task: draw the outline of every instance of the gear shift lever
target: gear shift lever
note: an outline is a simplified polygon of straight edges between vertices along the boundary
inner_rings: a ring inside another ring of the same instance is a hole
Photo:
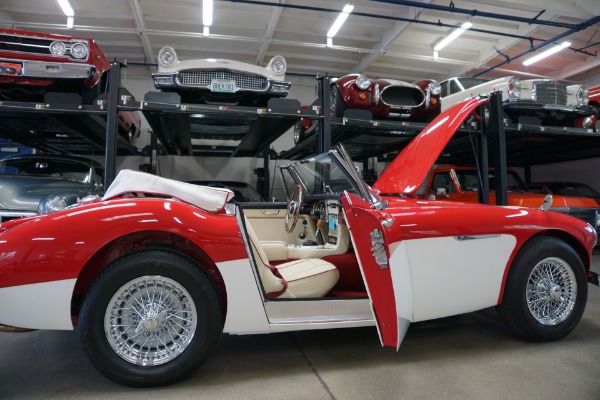
[[[315,238],[314,240],[308,240],[302,243],[303,246],[317,246],[318,244],[317,238],[318,238],[321,226],[322,226],[323,222],[320,218],[317,222],[317,227],[316,231]]]

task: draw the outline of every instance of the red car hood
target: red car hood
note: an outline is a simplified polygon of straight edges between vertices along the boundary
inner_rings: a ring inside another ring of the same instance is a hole
[[[472,98],[451,107],[442,113],[429,124],[425,129],[421,131],[386,169],[372,187],[379,190],[381,194],[414,194],[420,186],[429,171],[458,128],[462,125],[464,120],[479,106],[489,101],[489,98],[481,99]]]

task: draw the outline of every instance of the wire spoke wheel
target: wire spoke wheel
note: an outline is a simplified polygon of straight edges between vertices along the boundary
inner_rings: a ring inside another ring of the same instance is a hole
[[[152,366],[169,362],[183,353],[193,338],[196,330],[197,316],[195,305],[189,293],[181,286],[171,279],[160,276],[143,276],[129,282],[120,288],[113,296],[106,311],[104,325],[106,336],[110,345],[118,356],[135,365]]]
[[[529,310],[534,318],[541,324],[552,326],[565,321],[574,308],[577,296],[577,285],[574,273],[567,263],[562,259],[554,257],[550,257],[540,261],[533,269],[528,280],[526,292],[526,299]]]

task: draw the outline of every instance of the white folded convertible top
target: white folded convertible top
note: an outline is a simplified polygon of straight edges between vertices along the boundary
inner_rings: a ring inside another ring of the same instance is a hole
[[[173,197],[198,207],[206,211],[213,212],[221,211],[228,200],[232,198],[234,194],[231,190],[223,188],[218,188],[196,185],[161,177],[148,173],[132,170],[121,170],[113,182],[106,191],[102,200],[106,200],[129,193],[143,193]]]

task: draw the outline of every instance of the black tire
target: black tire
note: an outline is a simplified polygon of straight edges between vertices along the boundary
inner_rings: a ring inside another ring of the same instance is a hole
[[[587,285],[586,272],[580,257],[573,248],[563,241],[553,237],[540,237],[533,239],[524,245],[515,258],[508,275],[502,303],[496,307],[498,314],[507,327],[516,335],[531,341],[550,341],[562,338],[571,332],[580,321],[587,302]]]
[[[299,144],[301,142],[305,139],[305,136],[306,130],[301,121],[299,119],[294,126],[293,136],[294,142],[295,144]]]
[[[169,384],[181,379],[192,372],[204,362],[215,345],[221,332],[221,310],[219,297],[212,281],[194,261],[182,255],[162,250],[146,250],[129,254],[113,262],[95,279],[86,296],[79,317],[78,331],[86,354],[94,366],[105,376],[118,383],[135,387],[149,387]]]
[[[343,117],[345,111],[347,106],[343,99],[339,89],[335,84],[333,84],[330,91],[331,95],[330,99],[331,105],[331,111],[334,113],[335,117]]]
[[[81,92],[82,104],[86,105],[90,105],[94,104],[94,101],[99,97],[102,92],[102,85],[99,81],[96,85],[91,88],[88,88],[84,86]]]

